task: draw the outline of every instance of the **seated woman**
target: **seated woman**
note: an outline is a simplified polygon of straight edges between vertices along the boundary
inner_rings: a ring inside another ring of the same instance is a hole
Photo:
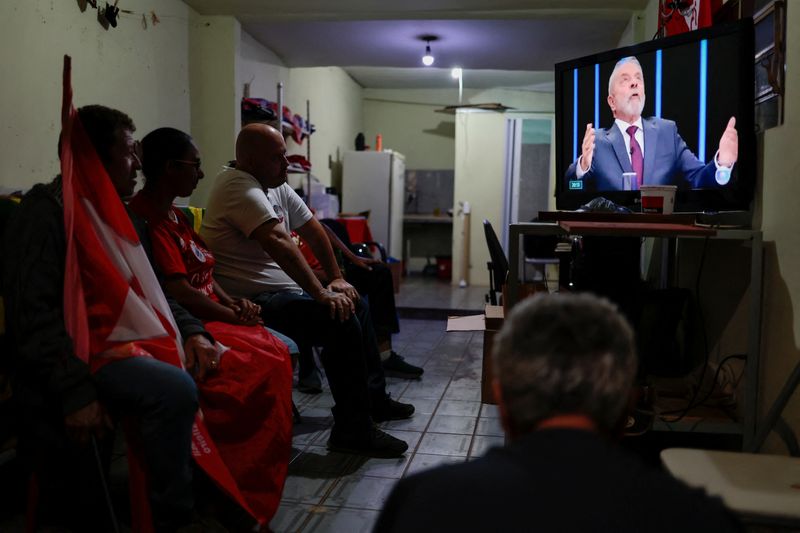
[[[214,258],[181,211],[172,205],[175,198],[189,196],[203,176],[198,149],[189,135],[173,128],[160,128],[145,136],[142,141],[144,188],[130,201],[130,208],[148,222],[155,262],[162,272],[166,291],[203,323],[225,351],[217,368],[197,377],[201,408],[210,433],[255,517],[263,524],[267,524],[277,510],[288,467],[292,432],[291,390],[292,382],[291,363],[286,345],[261,326],[260,307],[246,299],[233,300],[213,279]]]

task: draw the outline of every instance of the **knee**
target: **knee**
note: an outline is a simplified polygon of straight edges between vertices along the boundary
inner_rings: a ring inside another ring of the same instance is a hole
[[[165,368],[159,373],[160,395],[162,404],[161,408],[167,410],[176,415],[194,416],[199,406],[198,392],[197,387],[193,379],[185,370],[175,367],[169,367]]]
[[[360,322],[363,322],[363,318],[368,315],[369,311],[369,305],[367,297],[362,296],[356,303],[356,311],[355,316],[358,318]]]
[[[377,264],[372,266],[372,273],[375,279],[379,280],[382,283],[388,281],[392,281],[392,276],[391,271],[387,265],[383,264]]]

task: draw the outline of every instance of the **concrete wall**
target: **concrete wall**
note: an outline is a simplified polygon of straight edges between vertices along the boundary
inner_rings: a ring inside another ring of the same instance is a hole
[[[362,89],[339,67],[288,69],[273,52],[259,43],[246,32],[242,31],[238,22],[231,17],[198,17],[199,21],[192,33],[197,36],[198,44],[192,47],[193,71],[192,85],[193,97],[193,118],[203,117],[207,109],[213,109],[212,113],[195,134],[203,152],[204,164],[208,178],[202,182],[192,197],[192,204],[204,206],[214,177],[219,171],[221,165],[234,157],[235,138],[241,127],[240,102],[244,94],[245,84],[249,84],[249,96],[278,101],[278,82],[283,83],[283,104],[296,113],[306,116],[306,100],[310,101],[312,122],[317,128],[311,139],[311,159],[314,176],[327,186],[333,182],[342,152],[352,147],[355,136],[362,127]],[[289,153],[306,155],[308,139],[299,144],[289,137],[286,145]],[[290,184],[300,186],[301,176],[290,176]]]
[[[291,68],[290,79],[290,89],[286,97],[287,103],[295,113],[306,116],[306,101],[310,102],[311,121],[316,127],[316,131],[311,137],[311,152],[312,174],[324,184],[336,186],[341,192],[341,164],[344,152],[353,149],[356,135],[363,130],[362,89],[344,70],[338,67],[320,67],[316,68]],[[290,140],[287,147],[294,153],[306,154],[306,143],[299,146]]]
[[[191,197],[191,205],[204,206],[216,175],[226,162],[234,158],[235,137],[239,124],[238,120],[239,104],[237,97],[236,59],[240,45],[241,31],[239,23],[231,17],[208,17],[195,15],[191,20],[190,37],[191,88],[192,100],[192,134],[201,152],[205,176]]]
[[[455,179],[454,194],[456,202],[469,201],[472,209],[470,224],[469,282],[473,285],[489,286],[488,271],[486,267],[489,256],[482,225],[482,219],[489,219],[499,236],[503,205],[505,161],[505,117],[502,113],[479,111],[458,111],[456,115]],[[463,217],[455,216],[453,226],[453,279],[456,284],[461,278],[463,243]]]
[[[785,120],[783,125],[766,131],[760,140],[759,155],[762,162],[757,199],[760,222],[767,248],[765,263],[761,398],[764,412],[776,395],[784,381],[800,358],[800,321],[795,311],[800,308],[800,212],[797,208],[797,200],[800,196],[800,153],[797,149],[797,140],[800,136],[800,30],[800,6],[790,2],[787,12]],[[796,434],[800,435],[800,390],[796,392],[784,415]],[[785,448],[774,438],[768,441],[767,451],[785,452]]]
[[[49,180],[58,172],[57,141],[60,125],[62,56],[66,53],[72,56],[74,102],[76,106],[99,103],[123,110],[132,117],[141,136],[161,125],[190,130],[189,20],[193,12],[180,0],[165,0],[158,3],[157,12],[162,17],[159,25],[142,29],[141,16],[121,14],[117,28],[104,29],[97,21],[97,12],[89,7],[83,14],[75,1],[29,0],[4,0],[0,5],[0,63],[3,67],[4,80],[0,87],[0,189],[28,188],[35,183]],[[129,8],[136,9],[141,4],[135,3]]]
[[[407,168],[411,170],[437,170],[454,168],[455,146],[455,116],[435,112],[453,100],[447,98],[447,91],[415,90],[389,90],[365,89],[363,105],[364,113],[364,132],[367,144],[374,148],[376,135],[381,133],[383,140],[383,147],[395,150],[405,155]]]
[[[454,190],[455,202],[469,201],[472,207],[470,234],[470,261],[469,276],[471,285],[489,285],[489,280],[486,266],[489,256],[483,233],[482,220],[488,219],[500,237],[503,212],[503,201],[505,177],[506,131],[507,119],[515,115],[524,116],[524,112],[552,113],[554,109],[554,94],[502,89],[495,89],[478,93],[471,100],[475,102],[499,102],[516,109],[508,113],[460,111],[456,114],[455,168],[455,185]],[[454,220],[453,233],[453,280],[458,281],[462,262],[462,219],[458,217]]]

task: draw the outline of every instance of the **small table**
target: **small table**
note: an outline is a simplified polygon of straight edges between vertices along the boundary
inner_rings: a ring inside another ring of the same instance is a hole
[[[704,488],[710,495],[721,497],[725,504],[745,522],[793,527],[800,527],[800,458],[785,456],[693,449],[672,448],[661,451],[662,462],[671,474],[691,486]]]

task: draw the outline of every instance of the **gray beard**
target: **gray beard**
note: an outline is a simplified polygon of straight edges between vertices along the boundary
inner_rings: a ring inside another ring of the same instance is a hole
[[[620,105],[620,110],[624,112],[627,115],[640,117],[644,107],[645,103],[645,97],[641,96],[638,103],[633,102],[629,100],[621,106]]]

